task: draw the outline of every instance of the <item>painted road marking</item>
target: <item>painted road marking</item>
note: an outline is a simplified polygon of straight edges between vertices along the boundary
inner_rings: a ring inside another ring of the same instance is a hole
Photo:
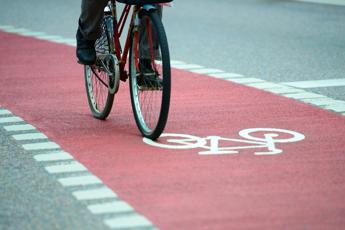
[[[169,149],[175,149],[180,150],[200,148],[202,149],[206,149],[206,151],[199,151],[198,154],[205,155],[239,154],[242,149],[255,149],[254,155],[274,155],[283,153],[282,149],[276,147],[276,143],[289,143],[296,142],[306,139],[303,134],[290,130],[271,128],[251,128],[239,131],[239,136],[244,139],[239,139],[216,136],[201,137],[185,134],[163,133],[160,137],[160,142],[153,141],[147,138],[143,138],[143,142],[151,146]],[[289,135],[289,138],[281,138],[280,135]],[[255,136],[260,132],[262,137]],[[262,148],[267,148],[267,151],[263,151]]]
[[[86,190],[76,191],[72,193],[76,198],[78,200],[93,200],[98,199],[113,198],[117,198],[118,196],[113,191],[106,187],[101,188],[88,190]]]
[[[96,214],[115,213],[120,213],[133,212],[134,210],[130,205],[125,202],[121,201],[112,201],[114,202],[110,202],[98,204],[89,205],[88,208],[89,209],[91,213]]]
[[[39,143],[23,144],[22,147],[26,150],[43,150],[56,149],[60,148],[60,146],[53,142],[41,142]]]
[[[191,72],[200,74],[204,74],[219,73],[224,73],[224,71],[217,69],[201,68],[203,69],[197,69],[191,70]]]
[[[13,32],[19,33],[24,36],[33,37],[37,37],[47,35],[43,32],[39,32],[27,31],[29,30],[25,31],[14,30]]]
[[[311,3],[324,4],[337,5],[341,6],[345,6],[345,1],[343,0],[296,0],[294,1],[306,2]]]
[[[325,108],[329,110],[332,110],[336,112],[345,112],[345,102],[340,102],[332,104],[328,105],[325,105],[324,109]]]
[[[53,161],[68,160],[73,159],[72,155],[69,154],[69,153],[62,151],[58,151],[60,152],[55,152],[43,154],[39,154],[34,156],[34,159],[37,161]]]
[[[307,103],[313,104],[319,106],[325,106],[334,104],[343,103],[343,101],[333,99],[331,98],[325,97],[323,98],[315,98],[303,99],[304,102]]]
[[[275,83],[265,82],[260,82],[256,83],[250,83],[247,85],[258,89],[266,89],[279,88],[282,86],[280,85]],[[301,90],[300,91],[301,93]]]
[[[236,78],[232,79],[228,78],[229,79],[224,79],[232,82],[243,84],[246,83],[248,84],[251,83],[264,82],[264,80],[256,78]]]
[[[173,67],[173,68],[186,70],[189,69],[187,70],[194,69],[201,69],[205,67],[195,64],[176,64],[171,66]]]
[[[239,78],[244,77],[243,75],[235,73],[227,73],[223,72],[225,73],[212,73],[207,75],[215,78],[225,79],[234,78]]]
[[[36,133],[32,133],[20,134],[12,135],[13,138],[18,141],[25,140],[32,140],[43,139],[47,139],[48,137],[42,133],[38,133],[38,132]]]
[[[86,167],[80,163],[76,161],[72,161],[72,162],[64,164],[54,165],[45,167],[46,171],[49,173],[55,174],[57,173],[61,173],[76,172],[87,171]]]
[[[152,223],[142,216],[137,214],[132,214],[130,215],[124,215],[126,216],[117,217],[105,220],[105,222],[110,228],[115,229],[133,229],[140,228],[151,227],[152,225]]]
[[[85,185],[98,184],[102,184],[102,181],[98,178],[96,176],[90,175],[86,175],[88,176],[71,177],[61,178],[57,180],[64,186],[78,186]]]
[[[82,190],[76,191],[72,194],[76,199],[81,200],[112,199],[107,202],[89,205],[87,207],[90,212],[94,214],[108,214],[108,216],[103,216],[103,223],[110,228],[118,228],[114,221],[117,215],[121,215],[116,221],[123,226],[144,226],[150,229],[156,229],[148,219],[137,213],[135,211],[130,205],[125,202],[120,200],[116,193],[104,185],[102,181],[97,177],[89,172],[86,167],[74,159],[72,155],[60,149],[60,146],[53,142],[49,141],[44,142],[34,143],[30,143],[22,145],[25,150],[29,150],[32,152],[46,150],[51,150],[51,151],[34,155],[33,158],[38,162],[44,163],[58,162],[59,164],[44,166],[45,170],[49,173],[55,174],[62,173],[66,173],[66,177],[57,179],[60,184],[65,187],[76,186],[81,186],[86,187],[86,190]],[[48,139],[48,137],[42,133],[37,131],[35,127],[28,124],[2,126],[10,122],[25,122],[22,118],[14,116],[8,117],[1,117],[0,125],[8,132],[19,131],[36,130],[36,132],[10,135],[17,141],[35,141],[39,139]],[[0,106],[0,115],[12,115],[12,112]],[[80,176],[70,175],[68,173],[75,173],[78,172],[86,172],[89,174]],[[103,185],[102,188],[88,190],[88,186],[94,186],[97,185]],[[124,214],[128,215],[129,213],[136,218],[123,219]],[[113,218],[109,219],[109,214],[116,215]],[[137,222],[135,223],[126,223],[125,220]],[[24,29],[20,32],[27,33]],[[52,148],[57,150],[53,151]]]
[[[49,35],[43,32],[30,31],[30,30],[23,28],[18,28],[8,25],[0,25],[0,29],[6,32],[19,34],[23,36],[33,37],[38,39],[45,40],[57,43],[75,46],[76,44],[76,39],[64,38],[58,35]]]
[[[305,89],[309,88],[313,88],[332,87],[345,86],[345,78],[340,78],[342,79],[336,79],[318,80],[301,81],[289,82],[285,82],[281,83],[281,84],[290,86],[298,88],[305,88]]]
[[[3,123],[12,123],[21,122],[24,120],[20,118],[15,116],[11,116],[13,117],[6,117],[0,118],[0,124]]]
[[[33,126],[28,124],[23,124],[25,125],[14,125],[4,126],[4,129],[7,131],[24,131],[33,130],[37,129]]]
[[[60,36],[54,35],[42,35],[38,37],[42,38],[40,39],[47,40],[56,40],[54,41],[58,42],[62,39],[64,39]]]
[[[5,109],[0,109],[0,115],[8,115],[13,114],[11,112]]]
[[[186,64],[186,63],[181,61],[175,60],[171,60],[170,63],[172,65],[177,65]]]
[[[309,98],[323,98],[326,96],[320,96],[316,94],[312,95],[309,92],[294,88],[283,84],[273,83],[257,78],[249,78],[237,73],[228,73],[224,71],[220,73],[208,73],[204,75],[212,77],[234,82],[240,84],[260,89],[283,96],[291,98],[304,102],[303,100]],[[61,42],[61,37],[53,36],[49,36],[44,33],[32,31],[26,29],[20,28],[16,28],[12,26],[6,25],[0,25],[0,29],[6,32],[15,33],[21,35],[27,36],[32,33],[32,37],[49,41],[57,43],[63,43],[72,46],[76,47],[75,39],[70,39],[66,38],[65,42]],[[186,70],[187,71],[204,71],[205,67],[195,64],[189,64],[182,61],[172,60],[171,65],[173,68]],[[330,105],[321,107],[314,103],[308,103],[321,108],[333,111],[338,111],[343,109],[335,108]],[[278,86],[276,88],[266,87],[265,84],[275,84]],[[330,2],[325,0],[324,3],[329,3]],[[339,113],[343,115],[343,113]]]
[[[325,96],[319,94],[306,92],[301,92],[303,93],[297,93],[285,94],[285,96],[290,98],[297,99],[318,98],[325,98]]]
[[[306,91],[299,89],[291,87],[288,87],[280,86],[276,88],[265,88],[264,90],[269,92],[281,95],[285,94],[294,93],[302,93]],[[257,86],[252,86],[255,87]]]

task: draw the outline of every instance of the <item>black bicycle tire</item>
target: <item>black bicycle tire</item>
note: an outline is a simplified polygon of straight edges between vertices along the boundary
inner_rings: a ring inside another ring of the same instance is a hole
[[[106,102],[103,110],[101,111],[97,111],[92,101],[91,96],[89,90],[88,82],[86,78],[86,71],[87,66],[84,67],[85,76],[85,80],[86,92],[88,100],[88,103],[93,116],[94,117],[101,120],[105,120],[109,115],[112,109],[114,98],[114,94],[113,94],[108,91]]]
[[[139,13],[143,16],[148,16],[152,22],[152,24],[155,28],[160,46],[162,58],[163,74],[164,72],[162,99],[159,118],[156,127],[149,132],[147,132],[140,122],[139,114],[136,108],[134,100],[134,95],[132,87],[133,81],[130,75],[130,91],[132,108],[135,120],[138,127],[142,135],[147,138],[154,140],[158,138],[161,135],[165,128],[168,118],[170,104],[171,82],[171,77],[170,58],[167,38],[165,32],[164,27],[156,11],[149,11],[143,10]],[[131,69],[132,65],[134,65],[132,58],[133,56],[132,52],[133,40],[133,33],[132,31],[131,41],[131,45],[129,57],[129,68]],[[130,70],[130,74],[132,74]]]
[[[86,80],[87,76],[86,70],[87,72],[87,66],[84,66],[84,74],[85,80],[86,92],[88,100],[88,103],[93,116],[94,117],[97,119],[104,120],[108,117],[112,109],[115,93],[111,93],[108,89],[108,92],[106,102],[103,110],[101,111],[97,111],[97,109],[95,107],[90,94],[90,91],[87,79]],[[109,50],[110,48],[110,43],[113,42],[109,37],[108,35],[108,31],[106,31],[102,32],[106,34]],[[104,27],[102,26],[103,29],[107,30],[106,26]],[[90,65],[89,68],[92,68]]]

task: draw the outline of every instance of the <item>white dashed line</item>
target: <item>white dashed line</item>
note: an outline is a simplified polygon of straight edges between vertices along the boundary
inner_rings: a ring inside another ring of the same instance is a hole
[[[345,102],[341,102],[343,101],[336,103],[334,103],[329,105],[325,105],[324,109],[325,108],[336,112],[345,112]]]
[[[8,110],[4,109],[0,109],[0,115],[8,115],[13,114]]]
[[[48,137],[42,133],[40,133],[36,132],[38,133],[34,133],[20,134],[12,135],[13,138],[18,141],[25,140],[32,140],[43,139],[47,139]]]
[[[303,93],[297,93],[285,94],[284,96],[295,99],[300,99],[317,98],[324,98],[325,96],[319,94],[306,92],[301,92]]]
[[[294,1],[306,2],[311,3],[324,4],[337,5],[341,6],[345,6],[345,1],[343,0],[296,0]]]
[[[186,70],[195,69],[201,69],[205,67],[199,65],[193,64],[175,64],[177,65],[172,65],[173,68]]]
[[[112,202],[103,203],[99,204],[89,205],[88,208],[89,209],[91,213],[96,214],[115,213],[118,213],[133,212],[134,210],[130,205],[125,202],[121,201],[114,201]]]
[[[215,73],[209,74],[207,75],[215,78],[226,79],[236,78],[240,78],[244,77],[243,75],[235,73],[227,73],[223,72],[225,73]]]
[[[205,74],[218,73],[224,73],[224,71],[218,69],[214,69],[202,68],[204,69],[199,69],[191,70],[190,72],[201,74]]]
[[[12,117],[8,117],[0,118],[0,124],[7,123],[12,123],[21,122],[24,120],[18,117],[14,116]]]
[[[312,88],[333,87],[345,86],[345,78],[341,78],[343,79],[335,79],[319,80],[301,81],[291,82],[287,82],[281,83],[281,84],[290,86],[298,88],[305,88],[303,89]]]
[[[41,142],[39,143],[23,144],[22,147],[26,150],[43,150],[56,149],[60,148],[60,146],[53,142]]]
[[[21,34],[21,35],[30,37],[34,37],[38,38],[37,37],[46,35],[45,33],[41,32],[25,31],[19,33]],[[17,32],[18,34],[18,31]]]
[[[60,38],[59,43],[64,44],[75,46],[76,44],[76,40],[74,39],[61,39]]]
[[[78,200],[92,200],[110,198],[117,198],[118,196],[113,191],[106,187],[102,188],[95,189],[87,190],[76,191],[72,193],[76,198]]]
[[[76,161],[74,161],[67,164],[62,164],[49,166],[45,167],[46,171],[49,173],[55,174],[58,173],[78,172],[87,171],[87,169],[80,163]]]
[[[102,217],[105,225],[111,228],[119,229],[119,226],[131,226],[137,229],[143,227],[152,229],[156,229],[148,219],[136,212],[130,205],[125,202],[120,200],[116,193],[104,185],[102,181],[97,177],[89,172],[86,167],[74,159],[72,155],[62,150],[59,145],[52,141],[48,141],[48,137],[42,133],[36,130],[34,126],[28,124],[12,125],[6,125],[7,123],[18,122],[25,122],[22,118],[8,115],[13,115],[10,111],[5,109],[0,106],[0,127],[2,127],[8,132],[21,132],[31,130],[35,130],[35,132],[28,133],[10,134],[20,145],[22,141],[28,142],[32,141],[34,143],[28,143],[22,144],[23,149],[30,153],[34,153],[33,158],[41,164],[49,164],[46,166],[42,165],[49,174],[65,175],[56,180],[64,187],[81,187],[86,189],[75,191],[71,194],[78,200],[83,201],[93,201],[100,200],[100,203],[87,205],[88,210],[93,214],[102,215],[108,214]],[[43,142],[35,142],[41,139],[47,139]],[[36,151],[45,153],[35,154]],[[20,32],[27,33],[24,29]],[[107,198],[107,202],[102,200]],[[109,219],[110,214],[113,218]],[[83,175],[76,175],[76,173],[81,174]],[[126,217],[130,214],[130,218]],[[55,164],[51,165],[53,161]],[[94,189],[95,186],[99,188]]]
[[[90,175],[85,176],[73,177],[61,178],[57,180],[64,186],[78,186],[87,185],[98,184],[102,184],[102,181],[98,178],[96,176]]]
[[[303,93],[306,91],[299,89],[298,89],[291,87],[284,86],[280,86],[276,88],[265,88],[264,90],[269,92],[281,95],[283,94],[296,93]]]
[[[330,105],[338,102],[340,102],[331,98],[325,97],[323,98],[316,98],[302,99],[303,102],[311,104],[318,106],[321,106]]]
[[[142,216],[137,214],[130,214],[132,215],[127,215],[119,217],[117,217],[105,220],[105,222],[110,228],[115,229],[130,229],[143,228],[152,226],[152,223]]]
[[[37,161],[52,161],[69,160],[74,158],[69,154],[69,153],[61,151],[57,152],[55,152],[43,154],[39,154],[34,156],[34,159]]]
[[[4,126],[4,129],[7,131],[24,131],[33,130],[37,129],[33,126],[28,124],[23,124],[25,125],[14,125]]]
[[[171,60],[170,63],[172,65],[177,65],[186,64],[186,63],[181,61],[175,60]]]
[[[36,36],[39,38],[43,40],[53,40],[57,42],[58,44],[60,40],[63,39],[61,36],[51,35],[39,35],[41,36]]]
[[[256,83],[250,83],[247,85],[258,89],[267,89],[276,88],[280,88],[280,85],[278,84],[267,82],[260,82]]]
[[[231,81],[237,83],[242,83],[240,84],[248,83],[246,84],[251,83],[263,82],[265,81],[257,78],[235,78],[233,79],[226,79],[224,80]]]

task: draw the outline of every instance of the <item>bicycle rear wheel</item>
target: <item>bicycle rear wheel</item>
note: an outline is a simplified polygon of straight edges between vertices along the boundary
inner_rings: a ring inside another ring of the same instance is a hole
[[[168,117],[170,101],[171,81],[170,59],[169,54],[168,44],[163,25],[156,11],[147,11],[143,10],[139,13],[141,18],[139,28],[133,29],[131,37],[132,40],[129,59],[130,79],[130,90],[132,107],[136,123],[142,135],[153,140],[158,138],[163,131],[165,127]]]
[[[112,26],[112,20],[111,16],[105,16],[103,20],[102,30],[102,34],[100,38],[96,41],[95,46],[96,51],[97,55],[97,59],[96,64],[91,66],[85,64],[84,70],[85,82],[88,101],[89,106],[93,116],[98,119],[103,120],[107,118],[112,108],[114,97],[116,80],[114,76],[116,75],[116,69],[118,64],[116,59],[111,55],[111,52],[113,41],[111,34],[112,29],[107,27]]]

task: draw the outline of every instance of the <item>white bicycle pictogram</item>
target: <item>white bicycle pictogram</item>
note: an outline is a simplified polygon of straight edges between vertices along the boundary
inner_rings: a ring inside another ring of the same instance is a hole
[[[193,135],[185,134],[163,133],[160,138],[160,142],[156,142],[146,138],[143,138],[143,142],[147,144],[155,147],[181,150],[202,148],[207,150],[198,151],[198,154],[203,155],[233,154],[238,154],[241,150],[248,149],[260,149],[264,148],[268,151],[255,151],[254,155],[271,155],[283,153],[282,149],[277,148],[276,143],[289,143],[301,141],[306,138],[303,134],[290,130],[271,128],[250,128],[239,131],[239,134],[243,139],[228,138],[217,136],[198,137]]]

